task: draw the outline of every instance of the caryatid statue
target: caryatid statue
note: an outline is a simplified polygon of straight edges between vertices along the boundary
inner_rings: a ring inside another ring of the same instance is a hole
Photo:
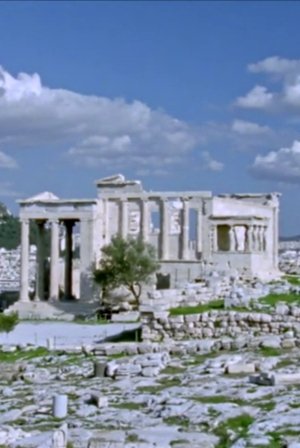
[[[237,244],[237,251],[242,252],[246,251],[245,250],[245,243],[246,231],[245,226],[235,226],[234,228]]]
[[[230,225],[229,231],[229,235],[230,251],[232,252],[236,251],[237,246],[236,235],[236,234],[233,227],[231,226]]]

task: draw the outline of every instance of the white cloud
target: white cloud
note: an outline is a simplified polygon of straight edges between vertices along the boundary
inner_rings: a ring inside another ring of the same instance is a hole
[[[256,123],[237,119],[233,121],[232,126],[232,131],[238,134],[243,135],[259,135],[267,133],[268,133],[272,130],[267,126],[262,126]]]
[[[289,183],[300,183],[300,141],[295,140],[290,148],[284,147],[276,151],[272,151],[264,156],[260,155],[256,156],[254,163],[251,169],[252,174],[256,177],[264,179],[269,179]]]
[[[249,65],[248,70],[253,73],[262,73],[267,75],[267,79],[279,81],[279,88],[278,92],[272,92],[268,91],[267,87],[259,86],[255,86],[246,96],[238,98],[235,104],[240,107],[247,108],[267,109],[288,110],[293,113],[299,113],[300,103],[300,59],[287,59],[276,56],[272,56],[258,62]]]
[[[292,82],[288,83],[285,84],[283,91],[283,101],[287,104],[295,107],[299,107],[300,105],[300,75],[298,75]]]
[[[13,158],[1,151],[0,152],[0,168],[8,168],[12,169],[13,168],[17,168],[17,164],[15,160]]]
[[[248,66],[248,70],[253,73],[264,73],[282,75],[289,74],[294,71],[299,71],[300,67],[300,60],[293,60],[277,57],[279,56],[273,56],[265,59],[256,63],[250,64]]]
[[[202,151],[201,155],[202,161],[202,168],[206,170],[217,172],[222,171],[224,167],[224,164],[218,161],[214,160],[211,156],[208,151]]]
[[[236,105],[243,108],[250,108],[265,109],[269,107],[272,103],[274,98],[274,94],[268,91],[266,87],[257,85],[249,92],[243,97],[239,97],[236,101]]]
[[[112,166],[133,167],[137,170],[144,169],[145,165],[164,169],[164,164],[181,162],[201,141],[200,133],[184,122],[176,119],[164,112],[152,109],[140,101],[127,102],[121,98],[113,99],[97,96],[89,96],[62,89],[53,89],[43,86],[38,74],[29,75],[22,72],[15,78],[0,66],[0,145],[7,150],[11,147],[17,148],[24,147],[63,147],[67,150],[70,161],[85,166],[101,165],[105,163]]]

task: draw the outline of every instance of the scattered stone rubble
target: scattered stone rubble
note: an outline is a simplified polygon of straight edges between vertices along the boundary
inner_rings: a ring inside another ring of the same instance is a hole
[[[279,267],[281,271],[286,273],[287,274],[295,274],[299,275],[300,273],[300,253],[299,249],[295,250],[293,249],[289,249],[280,253],[279,262]]]
[[[132,448],[174,448],[218,448],[222,447],[243,448],[263,447],[278,448],[299,448],[300,366],[300,307],[280,302],[273,309],[263,306],[258,299],[271,293],[300,293],[300,287],[291,285],[284,280],[267,284],[258,281],[242,280],[233,271],[230,276],[212,272],[196,283],[184,285],[176,290],[149,291],[142,300],[141,313],[143,343],[105,343],[39,352],[35,358],[31,355],[32,346],[2,346],[2,352],[16,361],[12,364],[1,360],[0,375],[0,444],[8,448]],[[182,316],[171,316],[168,309],[180,306],[194,306],[207,303],[218,298],[224,299],[225,309]],[[67,396],[68,412],[64,419],[53,418],[53,396]]]
[[[268,283],[264,283],[256,279],[251,280],[240,277],[236,271],[230,275],[214,271],[193,283],[188,283],[180,288],[148,291],[141,301],[141,310],[155,308],[155,310],[165,311],[180,306],[196,306],[200,304],[204,304],[220,298],[225,300],[226,307],[239,306],[250,308],[251,302],[257,302],[257,299],[261,298],[270,294],[283,294],[291,292],[300,293],[300,286],[291,285],[288,281],[281,279]],[[256,303],[257,307],[260,304]]]
[[[71,447],[76,448],[117,447],[133,448],[162,447],[206,447],[217,448],[221,446],[251,448],[256,446],[296,448],[300,437],[299,420],[300,395],[299,380],[300,355],[298,348],[282,349],[283,338],[264,336],[259,337],[239,336],[240,337],[157,343],[105,343],[92,346],[74,347],[73,352],[64,350],[44,353],[33,359],[28,351],[30,347],[23,347],[18,362],[11,365],[11,377],[7,378],[8,364],[2,363],[0,374],[1,413],[0,418],[0,443],[8,448],[62,448]],[[63,419],[53,419],[52,414],[52,399],[57,393],[68,396],[68,416]],[[101,362],[107,367],[102,377],[94,375],[94,362]],[[265,382],[253,381],[260,376]],[[22,356],[29,358],[22,361]]]

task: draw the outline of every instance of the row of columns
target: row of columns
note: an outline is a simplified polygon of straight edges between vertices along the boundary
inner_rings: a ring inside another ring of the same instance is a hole
[[[169,231],[170,220],[168,203],[168,199],[160,199],[160,237],[159,241],[160,247],[160,258],[163,260],[170,260]],[[189,212],[190,208],[188,199],[182,199],[182,205],[181,237],[182,249],[181,259],[186,260],[190,260],[189,241],[189,229],[190,225],[189,218]],[[141,237],[146,243],[149,239],[150,225],[150,216],[149,201],[147,200],[141,200],[141,205],[140,209],[141,213]],[[120,232],[122,237],[125,238],[128,236],[128,214],[129,202],[125,199],[120,199],[120,214],[121,218],[120,225]],[[197,251],[201,253],[202,247],[202,211],[200,208],[197,212]]]
[[[147,200],[141,200],[141,234],[143,241],[147,242],[149,239],[149,224],[150,220],[149,211],[149,204]],[[120,200],[121,208],[121,235],[123,239],[127,238],[128,234],[128,224],[129,220],[128,209],[128,202],[125,198]]]
[[[49,300],[59,300],[59,219],[49,220],[51,227],[51,242],[50,265],[50,283]],[[29,297],[28,293],[29,289],[29,219],[21,219],[21,258],[20,301],[25,302],[29,302]],[[36,287],[34,300],[38,301],[44,299],[45,287],[45,225],[46,221],[37,221],[37,250]],[[69,299],[72,295],[72,234],[74,223],[73,219],[64,221],[66,231],[65,262],[65,296]]]

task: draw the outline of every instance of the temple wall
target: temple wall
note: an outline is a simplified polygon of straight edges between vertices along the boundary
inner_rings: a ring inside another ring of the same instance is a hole
[[[101,248],[109,243],[114,235],[120,235],[124,238],[141,238],[155,247],[161,266],[161,271],[171,277],[170,284],[175,285],[185,281],[191,281],[200,275],[203,270],[230,270],[235,269],[250,276],[270,276],[277,274],[278,230],[278,194],[228,195],[213,197],[211,192],[205,191],[160,192],[144,191],[140,181],[129,181],[119,174],[96,182],[98,199],[79,199],[61,200],[48,191],[20,202],[20,216],[22,223],[21,266],[21,300],[28,303],[29,275],[29,220],[36,220],[39,228],[39,242],[37,246],[37,278],[38,290],[35,297],[36,301],[43,300],[42,291],[45,291],[43,278],[45,255],[43,251],[43,235],[46,225],[51,229],[50,284],[50,298],[55,301],[59,299],[59,286],[64,283],[67,297],[71,298],[71,280],[81,299],[90,300],[94,295],[92,273],[93,267],[98,264],[101,258]],[[72,271],[72,239],[74,235],[73,227],[78,225],[80,230],[80,260],[79,275]],[[59,232],[64,225],[66,241],[64,280],[59,279]]]

